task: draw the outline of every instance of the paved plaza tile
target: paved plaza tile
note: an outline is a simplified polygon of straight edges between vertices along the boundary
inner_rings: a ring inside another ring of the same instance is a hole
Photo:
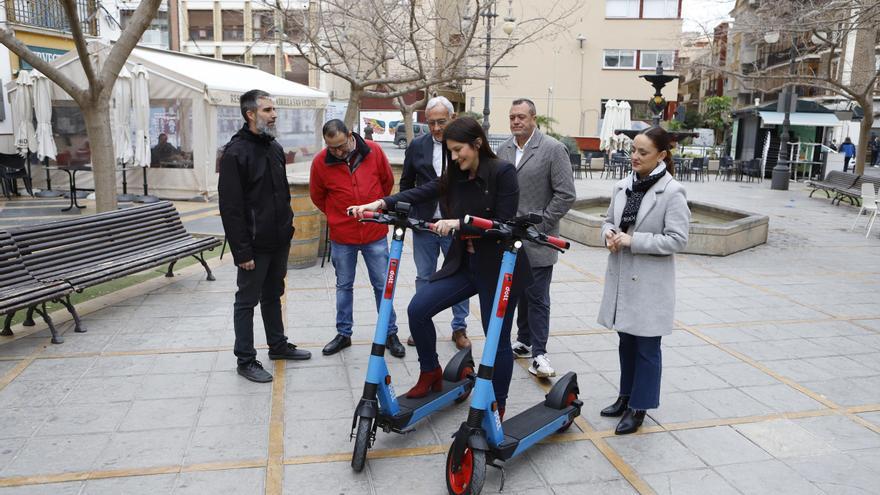
[[[786,192],[770,191],[767,183],[710,182],[685,184],[689,197],[769,215],[768,244],[723,258],[678,256],[676,328],[664,341],[661,407],[649,412],[641,433],[620,438],[612,433],[617,419],[600,417],[599,410],[616,399],[619,376],[616,335],[595,323],[607,258],[605,251],[578,245],[562,256],[554,272],[549,356],[558,373],[577,372],[583,415],[566,434],[554,436],[507,464],[504,494],[798,494],[876,493],[880,482],[880,337],[880,239],[847,231],[856,209],[808,196],[799,183]],[[65,313],[55,314],[67,342],[51,346],[45,327],[15,327],[16,337],[0,339],[0,494],[337,494],[446,493],[443,468],[452,433],[466,417],[467,404],[449,406],[404,435],[380,432],[363,473],[351,472],[351,417],[363,386],[376,310],[362,260],[355,286],[354,345],[334,356],[322,356],[321,349],[335,334],[335,282],[331,266],[289,271],[284,311],[290,340],[314,354],[310,361],[274,362],[268,359],[261,320],[254,323],[258,357],[277,380],[267,384],[250,383],[236,375],[231,314],[235,272],[229,258],[211,260],[218,281],[206,282],[197,268],[180,270],[175,278],[151,282],[148,289],[104,296],[102,304],[81,306],[88,333],[75,335]],[[507,409],[508,417],[542,400],[553,380],[537,380],[528,373],[526,360],[516,362]],[[411,243],[406,242],[395,306],[402,340],[409,334],[406,306],[415,289]],[[387,358],[395,386],[402,394],[420,372],[415,349],[408,346],[405,359]],[[441,363],[456,353],[449,339],[451,315],[447,310],[435,318]],[[612,181],[577,180],[579,197],[608,195]],[[476,304],[467,320],[477,361],[484,344]],[[483,494],[498,493],[500,472],[490,468]]]

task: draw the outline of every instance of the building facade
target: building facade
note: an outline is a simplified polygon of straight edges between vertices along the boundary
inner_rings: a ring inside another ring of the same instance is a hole
[[[682,25],[680,0],[596,0],[588,2],[576,2],[577,10],[570,19],[571,26],[537,42],[518,47],[493,69],[490,84],[490,134],[509,134],[508,112],[512,99],[526,97],[535,101],[539,114],[555,119],[554,130],[564,135],[577,136],[598,136],[605,104],[608,99],[628,100],[633,108],[632,119],[650,121],[647,102],[653,94],[651,86],[638,76],[655,71],[659,59],[667,70],[674,71]],[[467,110],[482,114],[484,103],[484,82],[472,81],[465,86]],[[513,13],[518,19],[539,17],[543,3],[513,0]],[[672,81],[663,90],[664,97],[674,105],[678,91],[678,81]],[[493,36],[498,38],[493,42],[503,44],[506,35],[498,28]]]

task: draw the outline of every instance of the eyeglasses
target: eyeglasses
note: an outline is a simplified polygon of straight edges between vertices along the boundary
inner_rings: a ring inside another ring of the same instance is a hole
[[[441,120],[428,120],[426,124],[430,127],[444,127],[448,124],[448,120],[444,119],[439,119]]]
[[[347,152],[349,144],[351,137],[349,136],[344,142],[336,146],[327,146],[328,151],[335,153],[340,152]]]

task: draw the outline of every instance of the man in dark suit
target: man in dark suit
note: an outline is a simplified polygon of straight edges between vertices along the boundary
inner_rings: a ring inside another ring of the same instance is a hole
[[[400,181],[400,192],[431,182],[442,174],[442,156],[446,151],[442,143],[444,129],[455,117],[454,109],[450,101],[444,97],[439,96],[428,100],[425,113],[430,132],[415,139],[406,149],[403,169]],[[416,290],[425,284],[437,268],[437,261],[441,250],[445,257],[452,242],[452,236],[441,237],[429,232],[412,231],[414,256],[417,271]],[[453,306],[452,339],[458,350],[471,345],[466,333],[466,320],[469,310],[467,299]],[[438,201],[411,206],[410,216],[427,221],[432,221],[442,218]],[[408,345],[415,346],[411,336],[407,341]]]
[[[549,235],[559,235],[559,221],[571,207],[575,199],[575,191],[571,166],[566,147],[554,138],[544,134],[537,128],[535,104],[529,99],[517,99],[512,104],[509,115],[511,132],[513,136],[500,145],[497,153],[499,158],[511,162],[516,166],[520,190],[518,216],[533,212],[541,214],[543,219],[536,229]],[[531,265],[534,283],[526,289],[517,307],[517,341],[513,346],[514,357],[523,358],[532,357],[532,364],[529,368],[529,372],[539,377],[553,377],[555,373],[546,354],[546,345],[549,337],[550,293],[553,265],[558,261],[558,252],[546,246],[528,245],[526,249]]]

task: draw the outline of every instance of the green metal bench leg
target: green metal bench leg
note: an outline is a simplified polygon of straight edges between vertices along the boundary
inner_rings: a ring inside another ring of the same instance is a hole
[[[55,327],[53,322],[47,310],[46,311],[45,303],[41,303],[40,307],[34,306],[33,308],[36,313],[42,317],[48,326],[52,336],[51,342],[54,344],[60,344],[64,342],[64,337],[60,335]]]
[[[12,336],[13,334],[11,327],[11,322],[16,312],[12,312],[8,314],[7,313],[2,330],[0,332],[0,336]]]
[[[206,281],[214,281],[216,280],[212,273],[212,272],[204,258],[203,253],[199,253],[198,255],[192,255],[203,267],[207,273]]]
[[[174,277],[173,269],[175,264],[177,260],[175,260],[170,263],[167,271],[165,275],[166,278],[170,278]]]
[[[57,301],[64,306],[65,306],[72,316],[75,324],[74,331],[78,333],[84,333],[88,331],[82,326],[81,319],[70,300],[69,295],[64,298]]]
[[[35,325],[34,318],[33,320],[33,315],[36,307],[32,307],[27,310],[25,319],[23,323],[22,322],[23,326],[30,327]]]

